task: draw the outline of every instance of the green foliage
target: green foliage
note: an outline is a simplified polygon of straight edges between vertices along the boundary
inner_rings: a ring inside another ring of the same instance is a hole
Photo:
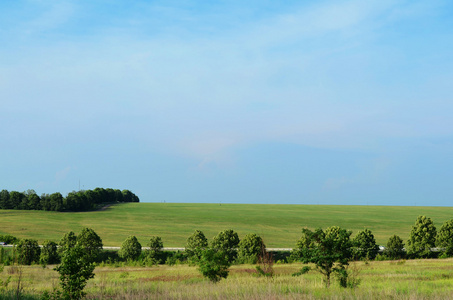
[[[58,262],[60,261],[57,249],[57,245],[56,243],[52,241],[47,240],[43,242],[43,244],[41,250],[40,259],[40,263],[43,265],[60,263]]]
[[[302,229],[305,242],[302,246],[309,245],[309,247],[304,247],[299,249],[300,258],[304,264],[313,263],[317,271],[318,271],[324,276],[324,280],[326,287],[330,287],[330,280],[332,272],[336,272],[344,277],[344,270],[352,256],[351,249],[352,243],[350,239],[352,232],[336,226],[327,228],[324,232],[322,229],[316,229],[314,232],[306,228]],[[303,274],[309,271],[310,267],[304,267],[301,271],[294,274],[295,276]]]
[[[199,270],[203,276],[207,278],[212,282],[216,283],[223,278],[227,278],[229,271],[230,264],[228,256],[224,251],[218,250],[212,248],[208,248],[201,251],[201,256],[199,262],[198,261]]]
[[[61,254],[67,250],[68,249],[74,247],[77,241],[77,237],[73,231],[70,231],[63,236],[59,243],[59,245],[58,252]]]
[[[353,240],[353,246],[355,247],[354,252],[354,257],[357,259],[366,259],[373,260],[376,256],[379,250],[379,246],[377,245],[373,234],[369,229],[365,229],[359,232]]]
[[[386,245],[384,252],[385,256],[386,256],[391,259],[400,259],[404,257],[405,255],[404,247],[404,243],[402,239],[398,236],[396,235],[392,235],[389,239]]]
[[[122,258],[128,260],[133,260],[137,259],[140,255],[142,251],[142,247],[141,245],[135,236],[130,236],[123,242],[118,254]]]
[[[246,263],[255,264],[258,260],[259,256],[261,255],[263,251],[266,247],[261,237],[253,233],[252,234],[248,234],[239,242],[238,247],[238,254],[237,261],[241,263]]]
[[[60,274],[60,284],[63,290],[63,296],[67,299],[82,299],[86,294],[83,290],[88,280],[94,277],[94,273],[95,265],[86,254],[86,250],[80,244],[76,244],[75,246],[66,250],[63,255],[60,265],[54,269]]]
[[[28,265],[39,262],[41,249],[40,248],[37,240],[27,239],[22,239],[24,240],[20,240],[17,246],[18,262],[21,264]]]
[[[17,244],[18,241],[19,243],[19,239],[11,235],[0,235],[0,242],[3,242],[7,244],[12,245]]]
[[[96,234],[93,229],[89,228],[83,228],[81,232],[77,237],[76,240],[77,240],[77,244],[81,246],[84,250],[87,256],[93,261],[95,261],[98,257],[103,247],[102,239]]]
[[[153,263],[159,263],[161,259],[162,249],[164,247],[163,244],[161,237],[157,236],[152,236],[148,244],[149,249],[147,252],[147,258]]]
[[[443,249],[444,255],[445,256],[449,257],[453,256],[453,219],[450,220],[445,222],[442,226],[438,233],[436,241],[436,245],[441,248]]]
[[[227,255],[229,263],[232,263],[236,259],[237,255],[237,249],[239,242],[239,238],[237,233],[231,229],[230,229],[219,232],[219,234],[215,236],[211,242],[211,247],[216,250],[224,252]]]
[[[190,259],[194,261],[197,261],[201,256],[201,252],[208,247],[208,241],[203,232],[199,230],[195,230],[195,232],[188,238],[186,243],[185,250],[186,256]]]
[[[410,237],[407,243],[407,254],[411,256],[416,257],[427,258],[433,255],[431,248],[435,248],[436,236],[436,228],[434,225],[433,221],[425,216],[419,216],[411,230]]]

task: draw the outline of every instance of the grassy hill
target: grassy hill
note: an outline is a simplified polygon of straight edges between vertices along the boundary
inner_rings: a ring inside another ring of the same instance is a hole
[[[202,230],[209,239],[222,230],[231,228],[238,232],[240,238],[249,233],[256,233],[262,236],[268,247],[293,247],[300,234],[302,227],[315,228],[337,225],[353,231],[353,237],[360,229],[369,228],[373,232],[379,244],[384,245],[391,234],[396,234],[406,240],[417,217],[422,214],[432,218],[438,230],[442,223],[453,218],[453,207],[405,207],[369,206],[298,205],[218,204],[134,203],[115,205],[103,211],[71,213],[32,211],[0,210],[0,234],[11,234],[20,238],[35,238],[41,243],[46,239],[57,241],[67,232],[71,230],[78,232],[84,227],[92,227],[103,240],[105,246],[119,246],[130,235],[136,235],[142,245],[146,245],[150,236],[157,235],[162,237],[165,247],[183,247],[187,238],[196,229]]]

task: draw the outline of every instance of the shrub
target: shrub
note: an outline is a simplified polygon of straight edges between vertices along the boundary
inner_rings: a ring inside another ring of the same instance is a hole
[[[74,247],[77,241],[77,238],[74,232],[72,231],[70,231],[63,236],[59,243],[59,246],[58,251],[61,255],[68,249]]]
[[[200,259],[198,263],[199,267],[199,271],[201,272],[203,276],[215,283],[219,281],[223,278],[227,278],[229,272],[228,269],[230,265],[229,259],[227,254],[223,251],[209,248],[202,251]]]
[[[216,236],[213,239],[211,243],[211,247],[216,250],[221,251],[225,253],[228,259],[229,263],[233,262],[237,256],[237,249],[239,242],[239,238],[237,233],[230,229],[221,232]]]
[[[412,228],[409,239],[407,243],[408,247],[407,250],[407,254],[414,257],[428,258],[433,256],[433,251],[432,253],[431,248],[435,247],[436,237],[436,228],[434,225],[433,221],[425,216],[419,216],[416,221],[414,226]]]
[[[147,257],[153,264],[156,263],[156,264],[160,262],[162,253],[163,243],[161,237],[157,236],[152,236],[148,244],[149,249],[147,252]]]
[[[57,250],[57,245],[56,243],[52,241],[46,240],[43,244],[41,249],[40,262],[41,264],[45,265],[50,264],[54,264],[59,263],[60,259]]]
[[[365,229],[359,232],[353,240],[353,244],[355,248],[354,251],[354,258],[359,259],[368,259],[373,260],[376,256],[379,250],[379,246],[377,245],[373,234],[369,229]]]
[[[386,247],[384,251],[385,256],[389,257],[391,259],[400,259],[404,257],[405,255],[404,247],[404,243],[402,239],[398,236],[396,235],[392,235],[389,239],[386,245]]]
[[[122,258],[128,260],[133,260],[137,259],[140,255],[142,251],[142,247],[141,245],[135,236],[130,236],[123,242],[118,254]]]
[[[17,246],[18,260],[19,264],[29,265],[39,262],[41,249],[40,248],[37,240],[27,239],[22,239],[24,240],[20,240]]]
[[[76,240],[77,240],[77,244],[81,246],[84,250],[86,255],[93,261],[96,261],[103,247],[102,239],[96,234],[93,229],[89,228],[83,228],[81,232],[77,237]]]
[[[238,256],[237,261],[241,263],[246,263],[255,264],[258,260],[259,256],[263,253],[263,248],[266,248],[261,237],[253,233],[254,234],[248,234],[239,242],[238,247]]]
[[[61,264],[54,269],[60,274],[60,284],[63,290],[63,295],[65,299],[82,299],[86,294],[83,290],[88,280],[94,277],[94,273],[95,265],[90,256],[87,255],[86,250],[79,244],[64,251]]]

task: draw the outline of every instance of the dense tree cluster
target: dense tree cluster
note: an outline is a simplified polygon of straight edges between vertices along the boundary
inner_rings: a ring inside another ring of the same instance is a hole
[[[0,209],[36,210],[53,211],[87,211],[96,209],[101,205],[106,203],[139,202],[139,198],[135,194],[128,190],[123,190],[107,188],[97,188],[93,190],[74,191],[63,197],[61,193],[45,194],[38,196],[34,190],[29,190],[22,192],[2,190],[0,193]]]

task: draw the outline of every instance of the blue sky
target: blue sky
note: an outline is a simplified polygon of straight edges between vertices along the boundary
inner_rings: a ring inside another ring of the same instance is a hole
[[[144,202],[189,202],[396,205],[451,205],[453,195],[453,4],[449,1],[212,1],[68,1],[30,0],[26,1],[1,1],[0,7],[0,189],[24,191],[32,188],[39,194],[59,191],[64,194],[82,188],[108,187],[133,190]]]

